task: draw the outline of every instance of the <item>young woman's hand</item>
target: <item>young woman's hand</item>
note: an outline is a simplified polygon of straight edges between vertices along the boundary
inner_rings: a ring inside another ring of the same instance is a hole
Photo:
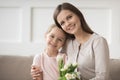
[[[41,72],[39,67],[34,65],[32,65],[31,68],[31,75],[34,80],[42,80],[42,72]]]

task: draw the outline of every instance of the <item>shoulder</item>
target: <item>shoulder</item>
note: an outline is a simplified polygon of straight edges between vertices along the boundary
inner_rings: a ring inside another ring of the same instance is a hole
[[[76,39],[67,39],[66,44],[66,46],[77,44],[76,41]]]
[[[106,38],[105,38],[102,36],[98,34],[94,33],[93,36],[93,42],[94,46],[103,45],[107,45],[108,44]]]
[[[60,52],[62,53],[66,53],[67,49],[71,47],[70,46],[74,45],[73,44],[73,40],[71,39],[67,39],[64,45],[61,49]]]
[[[44,53],[38,53],[40,54],[36,54],[34,57],[34,59],[39,59],[44,56]]]
[[[66,43],[70,43],[74,41],[76,39],[68,39],[67,38]]]
[[[94,33],[93,35],[93,39],[95,42],[99,41],[97,42],[102,41],[104,41],[102,42],[107,41],[104,37],[96,33]]]
[[[61,52],[57,54],[59,55],[57,56],[61,56],[63,58],[67,58],[67,54],[62,52],[61,54]]]
[[[59,51],[58,56],[67,56],[66,53],[62,52],[60,52]]]
[[[66,62],[68,58],[66,54],[67,53],[58,53],[58,56],[56,57],[62,57],[64,62]]]

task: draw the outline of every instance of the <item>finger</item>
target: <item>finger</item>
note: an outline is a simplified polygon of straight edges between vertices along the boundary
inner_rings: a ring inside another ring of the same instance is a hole
[[[40,74],[36,74],[38,75],[32,75],[32,78],[35,79],[38,77],[40,77]]]
[[[37,66],[33,65],[32,64],[31,69],[36,69],[36,67]]]
[[[36,78],[33,78],[33,80],[36,80]]]
[[[39,74],[35,74],[37,75],[33,75],[33,77],[39,77],[41,75]]]
[[[31,77],[35,79],[41,76],[40,75],[40,74],[36,75],[34,75]]]
[[[42,71],[38,70],[31,69],[31,73],[40,73]]]
[[[31,75],[38,75],[42,72],[39,71],[31,71]]]

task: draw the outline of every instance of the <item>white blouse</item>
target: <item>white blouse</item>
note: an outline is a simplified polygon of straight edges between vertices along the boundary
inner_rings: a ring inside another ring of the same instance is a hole
[[[105,38],[102,37],[95,33],[94,32],[88,41],[87,41],[83,44],[82,45],[75,40],[69,40],[65,43],[67,43],[64,49],[68,56],[68,62],[78,62],[78,69],[80,72],[83,79],[84,80],[110,80],[109,75],[109,50],[107,42],[105,39]]]

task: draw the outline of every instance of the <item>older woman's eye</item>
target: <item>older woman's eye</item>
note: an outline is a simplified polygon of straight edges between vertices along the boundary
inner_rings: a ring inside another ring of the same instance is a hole
[[[72,15],[68,15],[70,16],[67,16],[67,20],[71,19],[72,17]]]
[[[64,25],[64,22],[61,22],[60,24],[61,26]]]

